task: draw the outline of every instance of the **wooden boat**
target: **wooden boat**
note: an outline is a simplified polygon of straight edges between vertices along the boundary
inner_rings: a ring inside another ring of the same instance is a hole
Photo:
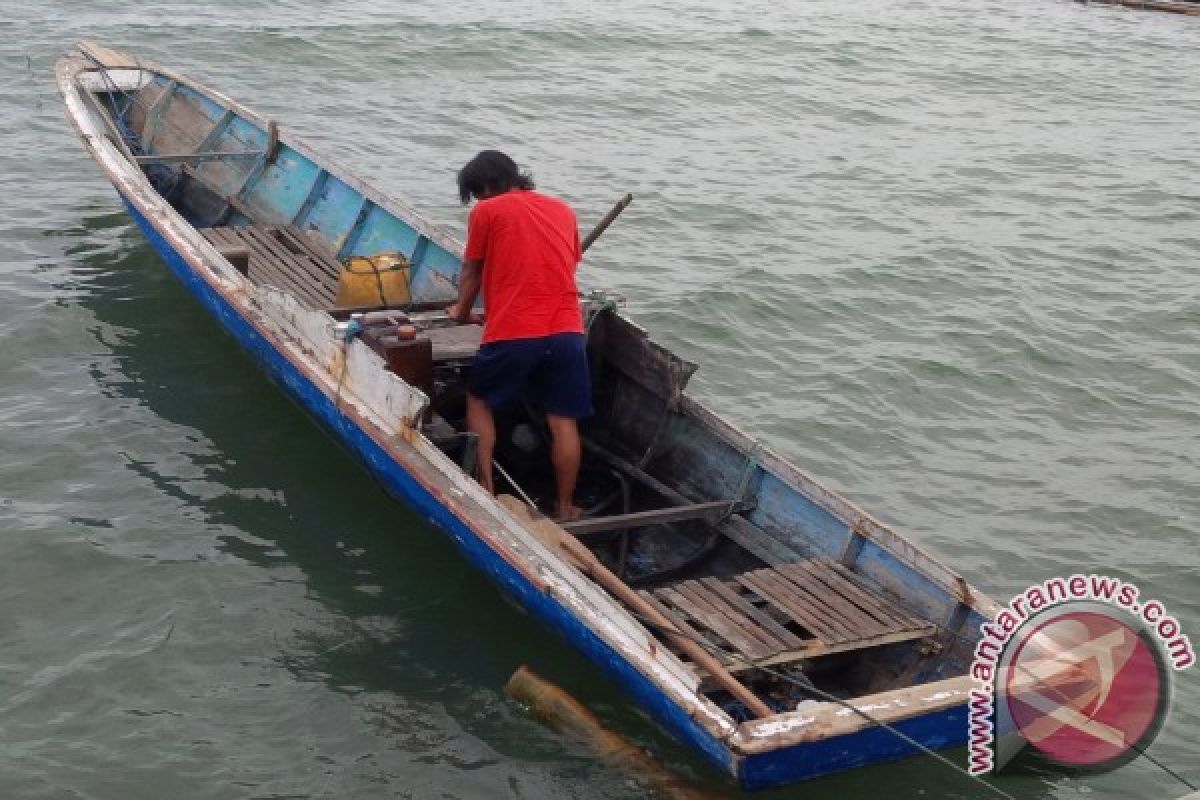
[[[463,375],[480,337],[477,326],[453,326],[440,309],[454,298],[461,243],[425,224],[416,213],[315,153],[264,117],[168,69],[83,42],[57,65],[57,79],[71,121],[148,239],[171,270],[280,386],[351,449],[387,490],[449,535],[467,557],[529,611],[584,652],[666,729],[749,790],[770,787],[904,756],[966,742],[969,663],[980,625],[995,608],[959,576],[895,532],[738,431],[684,391],[696,366],[655,342],[602,295],[585,297],[597,413],[585,427],[586,455],[578,499],[589,507],[589,518],[559,527],[512,497],[486,494],[468,475],[472,438],[463,433]],[[388,251],[407,257],[410,296],[405,306],[361,308],[355,337],[335,299],[343,262]],[[551,497],[550,470],[537,410],[526,407],[503,422],[497,462],[533,498]],[[418,338],[405,344],[392,335],[399,320],[418,329]]]

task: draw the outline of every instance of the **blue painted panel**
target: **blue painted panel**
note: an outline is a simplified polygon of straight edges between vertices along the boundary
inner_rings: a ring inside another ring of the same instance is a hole
[[[290,222],[302,208],[321,169],[308,159],[286,145],[280,144],[276,160],[266,168],[261,176],[244,196],[245,201],[254,208],[262,211],[273,222]]]
[[[370,212],[358,237],[347,255],[372,255],[382,252],[397,251],[411,257],[418,238],[416,230],[410,225],[389,213],[385,209],[375,206]]]
[[[849,527],[834,515],[773,475],[764,472],[760,485],[757,507],[746,518],[775,537],[803,552],[816,555],[839,556],[844,550],[850,535]]]
[[[738,781],[746,790],[757,790],[783,786],[794,782],[877,763],[895,760],[916,754],[918,750],[890,731],[880,727],[871,727],[853,734],[799,745],[743,759],[739,768]],[[964,705],[941,712],[908,719],[892,726],[933,750],[964,745],[967,735],[967,711]]]
[[[419,265],[422,268],[431,269],[448,276],[457,276],[461,265],[461,255],[444,249],[435,243],[431,241],[425,251],[424,256]]]
[[[363,199],[361,194],[333,175],[329,175],[316,197],[309,200],[311,207],[303,217],[296,220],[296,224],[303,228],[319,231],[335,253],[339,251],[344,239],[355,223],[362,205]]]
[[[855,570],[877,583],[903,600],[904,607],[919,614],[925,618],[940,624],[947,622],[957,605],[957,598],[952,595],[875,543],[867,541],[855,564]]]
[[[261,364],[269,378],[286,390],[302,407],[333,432],[355,453],[393,496],[405,502],[433,524],[446,532],[469,560],[536,617],[566,638],[634,697],[655,720],[721,770],[736,775],[736,761],[726,746],[706,731],[623,656],[578,619],[573,613],[529,582],[524,575],[479,539],[464,521],[460,520],[372,439],[348,419],[336,405],[284,357],[218,293],[200,278],[127,198],[122,198],[137,224],[173,272],[234,338]]]

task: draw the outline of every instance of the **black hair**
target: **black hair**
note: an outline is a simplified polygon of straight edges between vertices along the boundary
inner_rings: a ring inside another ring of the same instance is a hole
[[[457,178],[460,200],[465,206],[473,198],[479,198],[485,195],[499,194],[516,188],[530,190],[535,189],[532,175],[520,172],[516,163],[505,153],[495,150],[484,150],[471,159],[458,173]]]

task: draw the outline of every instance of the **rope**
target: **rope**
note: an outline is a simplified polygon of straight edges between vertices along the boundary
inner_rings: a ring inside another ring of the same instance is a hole
[[[492,462],[494,467],[500,474],[518,494],[521,499],[534,511],[538,510],[536,505],[515,481],[502,467],[494,458]]]

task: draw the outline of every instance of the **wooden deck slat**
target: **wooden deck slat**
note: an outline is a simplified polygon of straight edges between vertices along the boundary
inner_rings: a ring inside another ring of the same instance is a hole
[[[721,594],[711,589],[701,580],[688,581],[689,589],[704,600],[710,606],[721,611],[721,613],[748,636],[760,644],[763,649],[762,656],[764,657],[789,648],[788,643],[769,630],[758,624],[755,618],[743,612],[739,606],[731,603]]]
[[[678,628],[679,632],[699,642],[709,642],[710,640],[702,634],[702,632],[691,624],[678,613],[659,600],[650,590],[638,590],[639,595],[674,624]],[[729,661],[734,659],[726,649],[714,644],[720,652],[721,661]]]
[[[331,307],[336,300],[337,288],[337,274],[330,271],[332,267],[327,257],[319,252],[304,236],[283,226],[268,226],[253,225],[234,227],[215,227],[202,230],[206,238],[220,249],[241,246],[250,251],[248,277],[255,283],[273,286],[293,294],[304,303],[315,309]],[[288,242],[301,252],[293,252],[292,247],[279,240],[278,236],[286,236]]]
[[[803,563],[801,567],[818,579],[830,585],[836,585],[839,591],[865,613],[870,615],[885,629],[908,628],[912,621],[888,609],[885,599],[873,593],[863,591],[860,587],[832,568],[833,561],[818,561]]]
[[[335,257],[323,251],[321,245],[310,240],[308,235],[296,228],[282,225],[278,230],[280,234],[306,251],[316,264],[321,267],[324,272],[336,282],[340,274],[342,267]]]
[[[783,644],[785,648],[792,649],[804,646],[804,640],[790,631],[766,612],[759,609],[720,580],[716,578],[709,577],[700,579],[701,583],[712,592],[720,596],[731,606],[756,623],[763,629],[771,634]]]
[[[273,262],[260,262],[250,268],[249,276],[253,282],[259,285],[271,286],[289,292],[306,304],[315,309],[321,306],[321,298],[313,293],[310,286],[299,281],[290,273],[279,270]]]
[[[760,666],[781,665],[814,658],[921,639],[936,634],[936,625],[907,616],[890,606],[887,598],[862,583],[841,565],[823,558],[742,572],[726,580],[713,577],[694,579],[639,592],[688,636],[710,643],[730,670],[741,671]],[[793,623],[802,627],[805,635],[798,635],[784,626]],[[756,607],[748,592],[766,604],[765,608]]]
[[[844,593],[841,586],[822,579],[805,568],[804,562],[781,566],[777,572],[787,580],[801,588],[815,598],[822,600],[831,613],[837,617],[845,626],[859,638],[870,635],[878,635],[886,632],[887,628],[852,602]]]
[[[932,622],[909,613],[907,609],[896,608],[887,604],[887,599],[868,586],[862,578],[845,566],[836,561],[828,560],[828,565],[858,590],[879,598],[888,612],[898,625],[907,625],[917,628],[933,624]]]
[[[655,592],[656,597],[670,608],[676,610],[676,617],[681,612],[689,617],[692,625],[702,630],[706,629],[713,633],[726,644],[725,649],[734,653],[758,653],[760,647],[755,643],[746,641],[720,613],[715,613],[695,603],[677,587],[660,589]]]
[[[760,597],[783,611],[815,636],[828,643],[844,641],[849,635],[828,622],[819,614],[813,614],[806,603],[800,601],[779,581],[772,580],[765,569],[736,576],[737,581],[753,591]]]
[[[770,643],[759,640],[753,633],[753,626],[743,626],[736,616],[727,614],[725,609],[717,603],[712,602],[702,589],[692,581],[685,581],[668,590],[660,590],[669,593],[673,604],[688,613],[695,619],[716,632],[743,654],[753,659],[765,657],[779,650],[778,643]]]
[[[788,579],[783,573],[773,570],[760,576],[775,597],[788,597],[793,604],[799,604],[807,610],[810,615],[820,619],[823,626],[833,634],[832,638],[821,637],[827,641],[845,641],[861,638],[862,634],[856,630],[853,621],[847,619],[829,602],[830,598],[824,597],[819,593]]]

